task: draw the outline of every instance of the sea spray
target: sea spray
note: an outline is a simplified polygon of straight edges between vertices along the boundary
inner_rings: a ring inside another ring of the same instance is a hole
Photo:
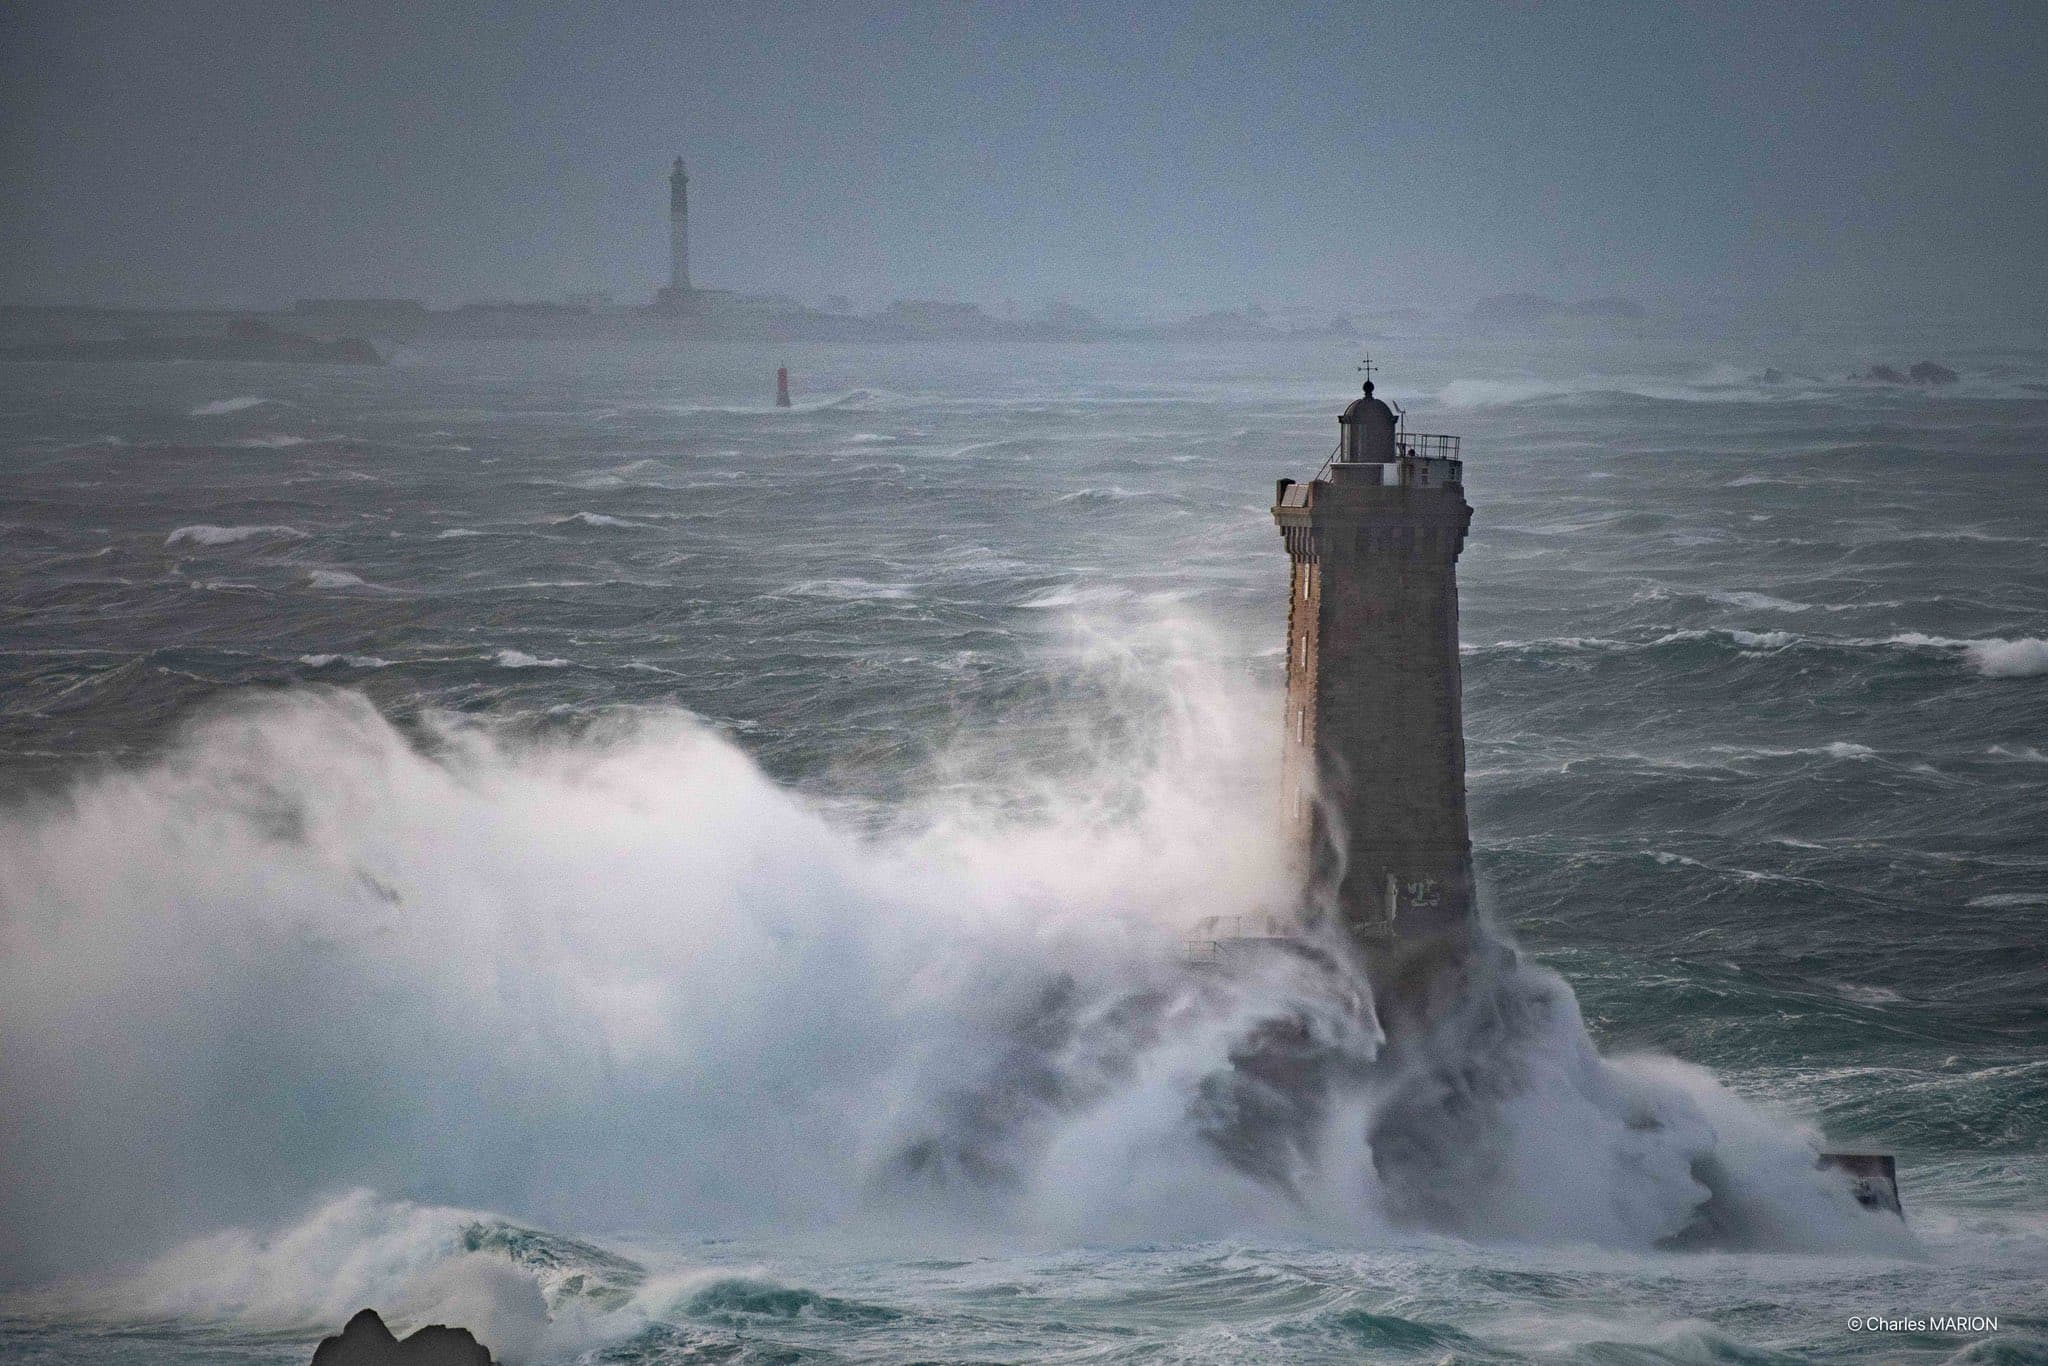
[[[233,699],[201,719],[155,764],[82,782],[57,801],[0,820],[6,1094],[3,1270],[11,1280],[118,1262],[225,1225],[272,1226],[349,1185],[500,1212],[556,1227],[853,1228],[916,1218],[970,1240],[1208,1238],[1255,1228],[1371,1243],[1407,1223],[1479,1237],[1652,1247],[1683,1232],[1717,1180],[1748,1202],[1724,1234],[1747,1245],[1869,1246],[1870,1215],[1828,1208],[1804,1136],[1749,1111],[1696,1073],[1599,1060],[1561,980],[1512,962],[1423,1056],[1382,1068],[1363,988],[1334,955],[1193,971],[1178,961],[1183,927],[1285,895],[1258,764],[1270,701],[1185,655],[1151,678],[1096,632],[1068,642],[1154,703],[1145,745],[1106,756],[1101,774],[1024,780],[1001,802],[930,798],[879,833],[859,834],[761,773],[733,744],[681,712],[626,711],[538,739],[443,715],[403,732],[357,693],[323,690]]]
[[[363,1307],[374,1307],[402,1334],[433,1322],[467,1325],[507,1365],[569,1354],[594,1342],[630,1336],[685,1288],[710,1278],[676,1271],[652,1280],[641,1265],[588,1244],[512,1225],[480,1212],[384,1198],[356,1189],[320,1202],[297,1218],[259,1229],[231,1228],[190,1240],[129,1270],[81,1276],[0,1299],[0,1311],[29,1318],[52,1317],[119,1323],[142,1320],[279,1335],[328,1333]]]
[[[921,1055],[959,1057],[989,1035],[974,984],[1008,972],[1128,983],[1175,949],[1181,916],[1220,912],[1273,893],[1277,872],[1242,804],[1265,798],[1215,714],[1256,715],[1238,703],[1184,701],[1166,709],[1151,763],[1105,765],[1111,785],[1041,786],[1025,819],[934,799],[893,834],[863,838],[767,778],[732,744],[681,712],[615,712],[575,731],[520,742],[485,724],[440,715],[404,734],[357,693],[309,690],[232,699],[195,722],[157,763],[80,783],[59,799],[0,819],[1,988],[8,1003],[0,1080],[14,1098],[0,1201],[4,1270],[10,1280],[118,1260],[206,1228],[280,1220],[341,1185],[414,1193],[582,1228],[645,1218],[711,1228],[854,1218],[897,1135]]]
[[[1630,1247],[1700,1247],[1911,1254],[1917,1245],[1899,1219],[1859,1208],[1845,1183],[1817,1171],[1818,1135],[1784,1117],[1765,1114],[1726,1091],[1704,1070],[1659,1057],[1599,1057],[1569,985],[1557,974],[1518,955],[1492,925],[1485,925],[1461,996],[1398,1049],[1370,1080],[1369,1146],[1388,1211],[1395,1221],[1478,1239]]]

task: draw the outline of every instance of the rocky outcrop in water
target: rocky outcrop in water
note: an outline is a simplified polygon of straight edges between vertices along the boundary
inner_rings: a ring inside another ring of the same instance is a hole
[[[1957,373],[1945,366],[1928,360],[1923,360],[1912,365],[1908,371],[1902,372],[1889,364],[1874,364],[1862,373],[1850,378],[1864,382],[1897,385],[1914,384],[1932,386],[1952,385],[1960,381]]]
[[[350,1319],[341,1334],[323,1339],[312,1358],[313,1366],[494,1366],[491,1354],[468,1330],[440,1325],[425,1326],[401,1341],[393,1334],[374,1310],[365,1308]]]

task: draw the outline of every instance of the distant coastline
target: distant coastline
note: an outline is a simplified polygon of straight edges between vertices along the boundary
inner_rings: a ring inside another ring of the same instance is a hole
[[[1258,310],[1212,312],[1165,325],[1109,324],[1080,309],[1056,306],[1030,318],[999,318],[970,303],[902,300],[877,313],[827,312],[784,299],[695,290],[685,307],[538,302],[468,304],[439,310],[411,300],[306,300],[287,310],[132,309],[54,305],[0,305],[0,359],[137,360],[179,358],[342,360],[263,345],[283,336],[315,344],[394,345],[447,340],[512,339],[674,339],[713,341],[904,342],[935,338],[1062,342],[1140,339],[1188,339],[1302,335],[1354,338],[1365,335],[1345,316],[1321,326],[1275,326]]]
[[[120,362],[215,361],[308,364],[382,365],[385,358],[366,340],[359,337],[318,337],[286,331],[260,319],[237,315],[217,331],[149,332],[126,327],[117,335],[79,335],[67,328],[52,337],[0,346],[0,362]]]
[[[304,299],[285,309],[125,308],[52,304],[0,304],[0,358],[54,360],[248,359],[378,364],[361,351],[427,341],[497,339],[676,339],[689,341],[902,342],[949,339],[1033,342],[1255,340],[1292,337],[1374,340],[1423,322],[1411,309],[1394,309],[1364,325],[1343,311],[1320,319],[1272,315],[1255,304],[1155,322],[1112,322],[1076,306],[1057,302],[1031,313],[1000,316],[970,302],[902,298],[875,312],[857,312],[841,299],[823,310],[783,296],[695,288],[652,305],[619,305],[598,298],[550,302],[483,302],[438,309],[418,300],[395,298]],[[1530,295],[1482,301],[1458,322],[1486,332],[1637,331],[1654,326],[1643,310],[1622,300],[1538,308]],[[325,354],[308,347],[342,343],[358,348],[356,355]]]

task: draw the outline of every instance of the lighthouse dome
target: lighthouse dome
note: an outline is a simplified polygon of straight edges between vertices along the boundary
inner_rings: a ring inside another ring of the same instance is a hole
[[[1387,404],[1374,396],[1374,384],[1369,380],[1364,383],[1362,396],[1351,403],[1339,417],[1341,436],[1339,459],[1345,462],[1387,463],[1396,459],[1395,416]]]

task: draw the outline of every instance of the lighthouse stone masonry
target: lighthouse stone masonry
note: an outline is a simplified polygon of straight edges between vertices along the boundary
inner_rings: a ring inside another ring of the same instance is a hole
[[[1465,784],[1456,567],[1473,511],[1464,499],[1458,437],[1408,432],[1370,382],[1339,418],[1341,442],[1322,473],[1311,481],[1278,480],[1274,513],[1291,559],[1283,793],[1289,836],[1301,863],[1306,921],[1335,921],[1362,953],[1384,1017],[1427,1014],[1454,990],[1473,938],[1475,903]]]
[[[673,163],[670,179],[670,261],[669,284],[658,292],[657,306],[679,312],[692,311],[697,294],[689,278],[688,178],[682,158],[678,156]]]
[[[1432,1057],[1431,1030],[1462,999],[1476,999],[1485,1013],[1500,999],[1476,988],[1482,965],[1511,966],[1515,955],[1478,925],[1466,802],[1456,567],[1470,522],[1458,437],[1409,432],[1367,380],[1363,394],[1341,414],[1339,447],[1315,480],[1278,480],[1273,511],[1291,559],[1283,790],[1290,835],[1301,865],[1303,921],[1340,928],[1362,958],[1391,1056],[1423,1059],[1425,1114],[1477,1114],[1465,1049]],[[1902,1214],[1892,1154],[1822,1152],[1815,1165],[1845,1178],[1855,1202],[1871,1210]],[[1375,1162],[1383,1175],[1421,1158],[1419,1170],[1432,1170],[1442,1154],[1389,1126],[1390,1109],[1375,1123]],[[1710,1245],[1729,1235],[1728,1215],[1709,1208],[1672,1245]],[[1500,1017],[1488,1015],[1482,1032],[1501,1028]]]

